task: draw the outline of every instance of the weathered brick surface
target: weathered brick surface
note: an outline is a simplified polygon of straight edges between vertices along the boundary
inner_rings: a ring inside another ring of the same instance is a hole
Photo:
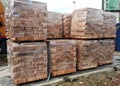
[[[9,38],[14,41],[28,41],[41,40],[45,40],[47,37],[47,5],[48,4],[39,2],[31,1],[33,2],[18,1],[14,1],[13,4],[13,6],[10,5],[6,10],[6,22],[7,34],[8,38]]]
[[[100,47],[98,55],[99,55],[99,65],[101,65],[108,64],[113,62],[113,55],[115,47],[115,44],[114,39],[107,39],[99,41],[101,42],[101,47]]]
[[[113,37],[114,39],[115,35],[115,29],[116,19],[114,15],[111,14],[113,13],[108,13],[104,12],[101,10],[90,8],[85,8],[83,9],[79,9],[74,11],[72,20],[71,33],[71,37],[74,38],[89,38],[87,39],[92,38],[106,38]]]
[[[115,38],[116,30],[116,26],[115,28],[116,22],[116,17],[112,15],[114,14],[108,12],[105,12],[102,14],[103,18],[103,31],[102,29],[104,37],[114,36]]]
[[[52,76],[54,76],[66,74],[76,72],[76,45],[75,41],[71,40],[50,40],[50,47],[51,57],[51,61],[52,65],[51,66]]]
[[[100,45],[100,43],[96,40],[76,40],[77,44],[77,69],[80,70],[87,69],[91,68],[98,67],[98,60],[99,56],[98,53]]]
[[[8,56],[7,54],[8,59],[8,63],[10,70],[12,74],[12,78],[15,84],[20,84],[29,82],[33,81],[47,78],[47,62],[48,64],[47,55],[47,46],[45,42],[38,42],[24,43],[20,43],[22,44],[15,43],[9,40],[7,41],[8,49]]]
[[[98,64],[101,65],[112,63],[112,61],[114,50],[114,40],[112,39],[105,39],[103,40],[76,40],[77,44],[77,69],[80,70],[87,69],[91,68],[98,67]]]
[[[63,17],[63,34],[64,38],[70,38],[70,37],[71,33],[70,35],[71,31],[71,26],[72,18],[72,14],[65,14]]]
[[[48,34],[47,38],[62,38],[63,34],[62,31],[63,33],[62,29],[63,31],[62,20],[62,14],[60,13],[52,12],[48,12]]]

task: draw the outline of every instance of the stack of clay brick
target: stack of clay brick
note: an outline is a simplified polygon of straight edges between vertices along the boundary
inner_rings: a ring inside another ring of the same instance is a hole
[[[71,38],[75,38],[77,43],[77,69],[80,70],[96,67],[99,65],[108,64],[108,63],[112,63],[112,59],[114,50],[114,46],[115,30],[115,23],[116,21],[115,16],[110,13],[107,13],[97,9],[87,8],[83,9],[75,10],[72,16],[71,31],[70,29],[71,33],[70,34]]]
[[[108,13],[104,12],[101,10],[89,8],[84,8],[86,9],[79,9],[74,11],[72,20],[71,35],[72,38],[88,38],[86,39],[91,38],[107,38],[111,37],[111,38],[115,37],[115,29],[116,19],[115,21],[116,17],[111,13]]]
[[[91,68],[98,67],[98,65],[102,65],[112,63],[112,59],[114,51],[114,39],[95,39],[97,40],[93,39],[95,40],[88,39],[90,40],[86,39],[88,40],[76,40],[77,46],[77,69],[80,70],[87,69]]]
[[[8,64],[10,68],[10,70],[12,74],[12,78],[15,84],[20,84],[32,81],[43,79],[47,78],[47,62],[48,64],[47,57],[47,47],[46,43],[42,42],[38,42],[24,43],[16,43],[9,40],[7,41],[8,49]]]
[[[8,37],[9,38],[15,41],[28,41],[33,40],[31,41],[36,40],[45,40],[47,37],[47,8],[46,3],[42,3],[31,1],[33,2],[27,2],[26,0],[24,1],[18,0],[14,0],[16,1],[12,3],[14,4],[9,6],[11,7],[8,7],[7,11],[5,11],[9,13],[6,13],[7,19],[6,17],[6,22],[9,21],[10,21],[9,24],[7,23],[9,26],[8,28],[7,26],[7,33],[9,34]]]
[[[100,40],[100,46],[99,44],[100,48],[98,51],[99,51],[98,54],[99,55],[98,60],[99,65],[102,65],[112,63],[113,59],[113,55],[115,46],[115,42],[114,44],[115,40],[113,39],[103,39],[105,40]]]
[[[76,72],[76,44],[75,40],[51,40],[50,42],[50,46],[51,60],[51,66],[52,76],[63,75],[63,74],[67,74],[71,73]]]
[[[71,28],[72,16],[72,14],[64,14],[63,17],[62,22],[63,20],[63,29],[64,27],[63,32],[63,37],[66,38],[70,38]]]
[[[62,30],[64,30],[63,27],[63,23],[62,18],[63,20],[63,14],[54,12],[48,12],[48,34],[47,38],[49,39],[50,45],[49,43],[50,56],[51,65],[50,67],[52,76],[56,76],[60,75],[67,74],[71,73],[76,72],[76,44],[74,40],[63,40],[64,31]],[[69,35],[69,32],[67,32],[66,35]],[[71,28],[66,28],[66,30],[70,31],[67,29],[69,29]],[[68,21],[70,20],[66,20],[66,22]]]
[[[48,12],[48,34],[47,38],[53,39],[54,38],[62,38],[63,36],[63,32],[62,19],[62,14],[60,13],[52,12]]]
[[[7,36],[9,39],[7,43],[8,49],[7,48],[8,54],[8,64],[11,71],[12,77],[13,80],[15,84],[20,84],[29,82],[42,79],[46,79],[48,74],[47,72],[48,68],[47,63],[48,65],[47,50],[47,45],[45,41],[47,37],[47,3],[35,2],[34,1],[30,2],[26,0],[16,0],[10,3],[13,5],[9,5],[7,9],[6,7],[6,27],[8,32],[6,33],[8,34]],[[34,42],[36,41],[42,41],[40,42]]]
[[[49,73],[49,75],[55,76],[72,73],[77,71],[78,70],[88,69],[91,68],[99,66],[97,65],[107,64],[112,62],[112,57],[114,49],[114,45],[115,29],[114,27],[115,23],[115,17],[110,13],[106,13],[100,10],[89,8],[77,10],[72,14],[64,14],[64,15],[60,13],[50,12],[47,11],[47,4],[45,3],[38,2],[26,0],[16,0],[9,4],[9,5],[6,9],[5,15],[6,19],[7,36],[9,39],[7,43],[8,49],[8,62],[12,76],[13,79],[15,84],[20,84],[29,82],[42,79],[46,79]],[[112,39],[107,39],[108,38],[112,38]]]

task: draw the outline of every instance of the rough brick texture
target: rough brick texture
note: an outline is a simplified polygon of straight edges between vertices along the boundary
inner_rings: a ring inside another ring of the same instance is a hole
[[[112,39],[105,39],[103,40],[76,40],[77,46],[77,69],[80,70],[86,69],[93,68],[98,66],[98,64],[101,65],[112,63],[112,61],[114,50],[114,40]]]
[[[63,34],[64,38],[70,38],[71,28],[72,16],[72,14],[64,14],[63,19]]]
[[[71,40],[50,40],[50,47],[51,57],[51,61],[52,65],[51,66],[52,76],[63,75],[63,74],[67,74],[71,73],[76,72],[76,45],[75,41]]]
[[[63,29],[62,22],[62,14],[60,13],[52,12],[48,12],[48,34],[47,38],[62,38],[63,32],[62,34],[63,30],[62,32]]]
[[[101,10],[90,8],[86,8],[82,9],[79,9],[74,11],[72,20],[71,33],[71,37],[74,38],[108,38],[113,37],[114,39],[115,35],[115,29],[116,19],[114,15],[111,14],[113,13],[108,13],[104,12]]]
[[[39,2],[31,1],[33,2],[21,1],[17,1],[17,0],[13,2],[13,6],[10,5],[7,9],[6,7],[6,23],[7,33],[7,37],[14,41],[28,41],[41,40],[45,40],[47,37],[47,5],[48,4]]]
[[[48,64],[47,55],[47,46],[45,42],[38,42],[24,43],[20,43],[22,44],[15,43],[9,40],[7,42],[8,49],[8,53],[7,58],[8,56],[8,63],[11,73],[12,78],[15,84],[20,84],[29,82],[38,80],[47,78],[47,62]]]
[[[77,44],[77,69],[80,70],[87,69],[91,68],[98,67],[98,61],[99,55],[98,54],[100,43],[96,40],[76,40]]]
[[[99,50],[99,55],[98,53],[99,57],[99,65],[102,65],[112,63],[113,59],[113,55],[115,48],[115,44],[114,39],[104,39],[106,40],[102,40],[100,41],[101,45],[101,46]]]

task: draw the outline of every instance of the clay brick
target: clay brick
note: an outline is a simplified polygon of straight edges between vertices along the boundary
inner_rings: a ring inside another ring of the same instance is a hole
[[[80,70],[87,69],[91,68],[98,67],[98,61],[99,55],[98,54],[100,53],[98,53],[100,45],[100,42],[96,40],[76,40],[77,46],[77,69]]]
[[[63,26],[64,30],[63,28],[63,34],[64,38],[70,38],[71,32],[71,26],[72,18],[72,14],[64,14],[63,19]]]
[[[51,61],[52,65],[51,66],[52,76],[56,76],[60,75],[67,74],[71,73],[76,72],[76,45],[75,41],[71,40],[50,40],[50,47],[51,57]]]
[[[79,9],[74,11],[72,18],[71,33],[71,37],[74,38],[89,38],[87,39],[92,38],[114,38],[115,36],[115,30],[116,32],[115,28],[116,20],[115,16],[111,13],[108,13],[104,12],[101,10],[90,8],[86,8],[82,9]]]
[[[63,33],[61,32],[63,32],[62,19],[62,14],[60,13],[52,12],[48,12],[48,34],[47,38],[62,38],[63,37]]]
[[[29,82],[38,80],[47,78],[47,67],[48,69],[47,64],[48,63],[47,56],[47,46],[45,42],[38,42],[22,43],[20,44],[12,42],[13,41],[8,40],[7,42],[8,50],[8,56],[7,54],[8,59],[8,63],[11,73],[12,78],[15,84],[20,84]]]
[[[6,19],[5,23],[6,23],[7,38],[9,38],[14,41],[31,41],[42,40],[46,40],[47,36],[47,4],[45,3],[38,2],[32,1],[32,2],[17,0],[19,1],[14,1],[12,6],[11,4],[6,10],[5,15]]]
[[[80,70],[87,69],[91,68],[98,67],[98,65],[102,65],[112,63],[112,61],[114,50],[114,40],[112,39],[105,39],[103,40],[76,40],[77,46],[77,69]]]
[[[101,65],[108,64],[113,62],[113,55],[115,47],[115,40],[113,39],[104,39],[106,40],[102,40],[100,41],[101,45],[101,46],[99,50],[99,55],[98,53],[99,57],[99,65]]]

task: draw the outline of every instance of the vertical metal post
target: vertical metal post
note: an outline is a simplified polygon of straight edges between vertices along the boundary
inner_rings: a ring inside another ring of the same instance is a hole
[[[105,10],[105,2],[106,1],[102,0],[102,10]]]
[[[76,2],[74,0],[73,2],[73,10],[75,10],[75,6]]]
[[[51,42],[47,41],[47,47],[48,59],[48,66],[47,64],[48,68],[48,77],[46,81],[49,81],[51,78],[51,64],[52,66],[51,61],[51,56],[50,47],[50,43]]]

